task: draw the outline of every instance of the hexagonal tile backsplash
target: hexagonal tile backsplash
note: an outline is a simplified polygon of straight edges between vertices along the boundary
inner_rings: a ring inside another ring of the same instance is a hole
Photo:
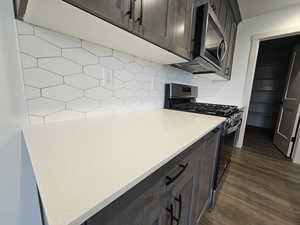
[[[76,38],[18,21],[17,26],[24,79],[24,90],[29,113],[28,117],[31,124],[49,123],[57,121],[77,119],[110,114],[151,109],[162,108],[164,99],[164,83],[175,82],[191,84],[205,88],[211,81],[204,78],[199,78],[169,66],[160,65],[137,57]]]

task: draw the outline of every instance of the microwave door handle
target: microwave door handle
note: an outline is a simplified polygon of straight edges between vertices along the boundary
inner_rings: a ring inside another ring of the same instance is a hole
[[[226,48],[224,39],[223,39],[220,44],[219,50],[218,54],[219,52],[219,57],[218,58],[220,62],[222,62],[226,54]]]
[[[221,58],[221,63],[223,61],[226,55],[228,50],[228,45],[227,47],[226,41],[223,40],[223,42],[222,49],[224,46],[224,52],[222,57]]]
[[[218,45],[217,52],[217,57],[219,61],[221,61],[220,58],[220,51],[222,43],[222,42]]]

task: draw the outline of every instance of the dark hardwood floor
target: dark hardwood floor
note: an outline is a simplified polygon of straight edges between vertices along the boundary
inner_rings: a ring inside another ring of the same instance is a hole
[[[300,166],[292,163],[283,157],[272,144],[272,138],[259,133],[255,129],[246,133],[245,146],[243,150],[234,149],[231,166],[220,191],[217,206],[214,211],[210,213],[206,213],[199,225],[300,225]],[[229,145],[225,148],[232,148]]]
[[[267,129],[254,127],[250,126],[247,126],[246,129],[244,144],[243,149],[247,151],[249,151],[260,154],[273,158],[282,159],[288,159],[272,144],[273,142],[274,130]]]

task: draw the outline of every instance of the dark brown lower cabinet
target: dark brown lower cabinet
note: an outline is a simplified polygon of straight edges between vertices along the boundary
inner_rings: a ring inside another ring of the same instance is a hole
[[[219,146],[220,131],[216,129],[194,144],[164,166],[159,169],[95,215],[86,222],[87,225],[196,225],[204,211],[206,210],[210,199],[215,171],[217,150]]]
[[[202,145],[198,146],[199,147],[198,151],[201,151],[201,157],[197,156],[197,151],[194,151],[195,157],[193,157],[194,163],[197,168],[198,175],[196,177],[196,183],[193,208],[193,224],[197,224],[197,223],[207,208],[210,201],[216,166],[217,149],[219,148],[220,138],[220,131],[215,129],[204,141]]]

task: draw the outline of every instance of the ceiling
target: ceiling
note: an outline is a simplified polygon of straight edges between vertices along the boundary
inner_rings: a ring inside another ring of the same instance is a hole
[[[290,6],[298,4],[300,4],[300,0],[238,0],[242,16],[243,19],[245,19],[253,17],[267,13],[276,10]]]

